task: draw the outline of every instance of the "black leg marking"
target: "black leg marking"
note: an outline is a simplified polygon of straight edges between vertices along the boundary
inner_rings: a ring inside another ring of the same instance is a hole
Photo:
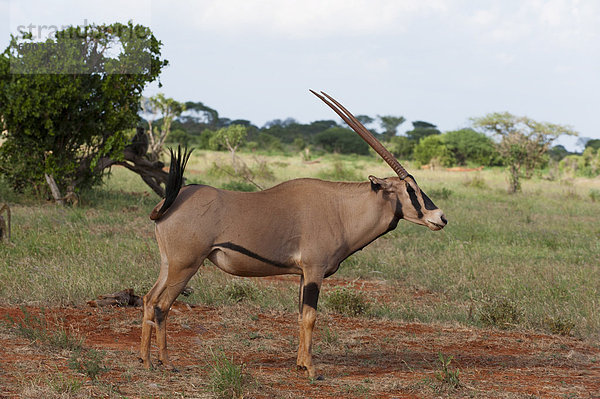
[[[300,278],[299,297],[298,303],[299,305],[299,314],[302,315],[303,298],[304,288],[304,278],[302,275]]]
[[[155,315],[155,322],[159,324],[161,324],[164,320],[166,315],[157,305],[154,309]]]
[[[304,286],[303,295],[303,304],[311,307],[316,310],[318,301],[319,293],[319,286],[315,283],[309,283]]]

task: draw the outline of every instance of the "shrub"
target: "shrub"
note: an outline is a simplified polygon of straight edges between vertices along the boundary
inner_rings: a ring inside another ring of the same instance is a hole
[[[404,136],[393,136],[385,147],[396,157],[402,159],[408,159],[412,158],[413,153],[416,142]]]
[[[221,188],[232,191],[251,192],[257,191],[258,189],[256,186],[250,183],[245,182],[241,181],[231,181],[222,185]]]
[[[166,143],[173,143],[188,147],[195,142],[196,138],[194,136],[190,135],[185,131],[181,129],[175,129],[169,133],[166,139]]]
[[[481,308],[479,314],[480,321],[486,325],[493,326],[503,329],[506,329],[518,324],[522,316],[522,311],[516,303],[507,298],[494,298],[485,302]]]
[[[280,139],[270,134],[264,132],[260,132],[258,136],[257,141],[258,146],[257,149],[265,150],[278,151],[283,151],[283,146]]]
[[[361,292],[350,289],[346,287],[336,289],[328,295],[325,302],[326,307],[338,313],[350,316],[357,316],[366,313],[369,307],[369,305]]]
[[[480,165],[484,165],[488,166],[502,164],[491,138],[484,134],[468,128],[459,130],[446,132],[443,136],[443,140],[447,147],[453,155],[457,163],[463,165],[470,162]]]
[[[600,200],[600,190],[596,189],[590,189],[589,194],[589,196],[592,202],[595,202]]]
[[[344,166],[343,162],[337,160],[332,164],[331,168],[320,171],[317,176],[322,179],[328,180],[341,181],[359,181],[363,179],[354,169]]]
[[[466,187],[470,187],[480,189],[485,189],[488,187],[486,183],[484,178],[479,175],[476,175],[470,179],[468,179],[463,183]]]
[[[224,287],[224,296],[231,301],[236,302],[240,302],[246,300],[255,300],[259,295],[259,291],[255,285],[247,281],[241,281],[235,280]]]
[[[553,334],[563,335],[566,336],[570,335],[575,325],[573,321],[567,318],[560,316],[556,317],[548,316],[543,320],[543,327],[547,330]]]
[[[314,140],[315,144],[321,146],[325,151],[346,154],[355,153],[353,154],[368,155],[369,153],[369,147],[367,143],[355,133],[349,129],[337,127],[333,127],[319,133],[314,136]]]
[[[415,146],[413,154],[415,160],[421,164],[427,164],[436,159],[442,166],[451,166],[456,162],[453,155],[439,135],[432,135],[424,138]]]
[[[445,187],[440,187],[442,188],[436,188],[428,190],[428,194],[431,198],[445,200],[449,198],[453,193],[453,191],[452,190]]]

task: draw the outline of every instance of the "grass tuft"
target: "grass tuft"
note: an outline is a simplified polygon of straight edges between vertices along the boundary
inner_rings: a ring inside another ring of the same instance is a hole
[[[446,200],[454,193],[452,190],[445,187],[440,187],[442,188],[438,188],[428,189],[428,196],[435,199]]]
[[[558,316],[554,317],[550,316],[546,316],[543,321],[543,328],[551,333],[566,336],[570,336],[575,326],[575,322],[566,317],[562,316]]]
[[[483,177],[479,175],[475,175],[475,176],[469,179],[468,179],[464,182],[464,186],[466,187],[480,189],[487,189],[488,187],[487,183]]]
[[[98,351],[94,349],[81,349],[73,352],[69,360],[69,368],[85,375],[95,382],[100,373],[104,373],[109,371],[109,368],[104,365],[105,351]]]
[[[358,174],[354,168],[346,166],[341,160],[335,160],[330,167],[319,172],[317,176],[321,179],[327,180],[342,181],[360,181],[365,179]]]
[[[340,288],[337,288],[326,296],[325,307],[335,312],[350,316],[356,316],[361,315],[367,312],[369,308],[369,305],[365,298],[364,294],[360,291],[356,291],[347,287]]]
[[[523,313],[519,306],[513,301],[507,298],[500,297],[502,298],[494,298],[486,301],[482,306],[479,313],[479,317],[483,324],[500,328],[501,329],[507,329],[516,326],[520,322]]]
[[[240,280],[234,280],[226,285],[224,289],[224,295],[229,301],[236,302],[241,302],[245,300],[252,301],[256,300],[260,294],[259,290],[252,282]]]
[[[250,382],[250,376],[244,370],[244,365],[237,365],[227,357],[222,349],[217,350],[216,353],[211,348],[212,364],[212,369],[209,382],[212,393],[218,398],[242,398],[245,386]]]

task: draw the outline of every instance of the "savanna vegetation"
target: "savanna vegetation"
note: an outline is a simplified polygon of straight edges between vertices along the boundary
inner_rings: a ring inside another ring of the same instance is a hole
[[[101,294],[132,288],[138,293],[146,293],[157,278],[159,255],[148,214],[162,196],[166,175],[165,146],[182,144],[195,148],[186,173],[188,183],[208,184],[229,190],[256,191],[299,176],[365,182],[369,174],[385,177],[393,173],[356,134],[333,119],[302,124],[290,118],[271,121],[260,128],[245,120],[230,120],[202,102],[180,102],[162,95],[146,98],[141,95],[146,84],[155,80],[167,61],[160,58],[160,42],[144,27],[117,24],[94,28],[93,35],[79,43],[57,40],[75,52],[91,48],[95,63],[72,64],[69,68],[89,68],[83,73],[28,74],[26,69],[38,61],[44,46],[35,45],[29,53],[14,50],[28,38],[14,39],[0,58],[0,203],[9,203],[12,210],[12,243],[0,244],[0,304],[6,306],[33,305],[38,307],[79,306]],[[582,154],[570,154],[564,147],[551,145],[560,134],[576,134],[567,126],[540,122],[502,112],[475,118],[463,129],[443,132],[430,122],[412,121],[412,129],[400,134],[403,116],[356,116],[398,157],[428,195],[445,212],[450,224],[440,233],[406,222],[345,261],[333,279],[335,288],[325,289],[319,306],[326,315],[342,315],[366,322],[397,321],[536,332],[596,340],[600,329],[600,269],[600,228],[596,220],[600,193],[600,141],[588,140]],[[296,285],[258,279],[240,279],[220,272],[208,262],[190,283],[186,302],[216,309],[236,309],[249,314],[274,310],[292,318],[297,308]],[[67,334],[38,335],[46,329],[13,321],[1,331],[31,333],[37,342],[66,342],[73,368],[93,379],[108,370],[102,362],[103,354],[86,349],[80,340],[72,341]],[[249,375],[219,350],[212,353],[211,391],[217,396],[241,395]],[[136,56],[144,55],[150,69],[135,74],[109,73],[116,61],[102,54],[101,47],[118,41],[124,50],[123,60],[137,65]],[[452,358],[439,354],[439,380],[460,387],[459,374],[450,367]],[[451,173],[445,168],[457,165],[472,167],[485,166],[485,170],[469,174]],[[383,295],[361,293],[361,283],[381,283]],[[324,345],[341,339],[325,325],[321,338]],[[138,28],[141,36],[124,34]],[[25,69],[15,74],[14,63]],[[36,326],[44,321],[27,319]]]
[[[456,174],[444,171],[418,171],[412,162],[405,167],[414,171],[422,187],[446,213],[450,224],[439,234],[405,222],[394,231],[345,261],[336,277],[352,279],[383,279],[400,289],[384,303],[371,303],[362,316],[429,322],[454,322],[477,325],[493,324],[500,328],[524,328],[553,332],[555,322],[572,326],[567,333],[592,338],[600,328],[600,320],[596,300],[598,293],[599,228],[595,223],[586,223],[587,215],[593,215],[597,206],[600,181],[583,178],[566,178],[557,183],[537,177],[524,183],[522,193],[510,196],[505,189],[505,178],[500,168],[470,175]],[[34,198],[14,194],[4,184],[0,195],[13,205],[13,245],[0,246],[0,298],[6,303],[77,304],[101,294],[132,286],[136,292],[146,292],[155,280],[159,261],[151,224],[146,217],[158,199],[142,182],[124,168],[115,168],[100,186],[82,193],[77,207],[63,208],[41,204]],[[362,180],[363,174],[390,175],[387,166],[373,157],[326,155],[319,163],[305,164],[299,156],[258,156],[248,152],[241,155],[241,160],[252,168],[264,169],[254,179],[265,188],[290,178],[327,176],[335,170],[337,179]],[[188,182],[245,190],[257,190],[215,166],[229,161],[229,155],[199,150],[192,155],[188,172]],[[216,305],[229,303],[230,298],[222,288],[235,280],[209,266],[192,281],[194,292],[188,299],[194,302]],[[273,307],[292,312],[295,308],[295,287],[278,291],[256,280],[249,281],[261,293],[252,298],[258,306]],[[405,289],[419,289],[434,293],[439,300],[422,306],[406,299]],[[511,306],[516,315],[505,324],[501,316],[489,316],[496,303]]]

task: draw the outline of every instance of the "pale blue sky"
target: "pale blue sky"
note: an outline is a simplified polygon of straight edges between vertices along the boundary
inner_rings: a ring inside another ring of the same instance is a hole
[[[248,119],[260,126],[271,119],[292,117],[302,122],[334,118],[333,112],[308,92],[309,88],[326,91],[341,101],[355,114],[379,115],[402,115],[409,121],[400,127],[401,132],[411,129],[410,120],[425,120],[447,130],[468,126],[470,118],[497,111],[506,111],[543,121],[571,125],[584,137],[600,138],[600,128],[597,123],[600,113],[600,0],[469,1],[465,0],[214,0],[161,2],[148,0],[120,1],[0,1],[0,47],[7,47],[9,33],[16,33],[18,24],[41,26],[132,21],[149,26],[164,45],[162,55],[171,62],[161,75],[162,89],[152,86],[146,94],[161,92],[180,101],[200,101],[218,110],[223,117]],[[573,150],[576,140],[563,140]]]

